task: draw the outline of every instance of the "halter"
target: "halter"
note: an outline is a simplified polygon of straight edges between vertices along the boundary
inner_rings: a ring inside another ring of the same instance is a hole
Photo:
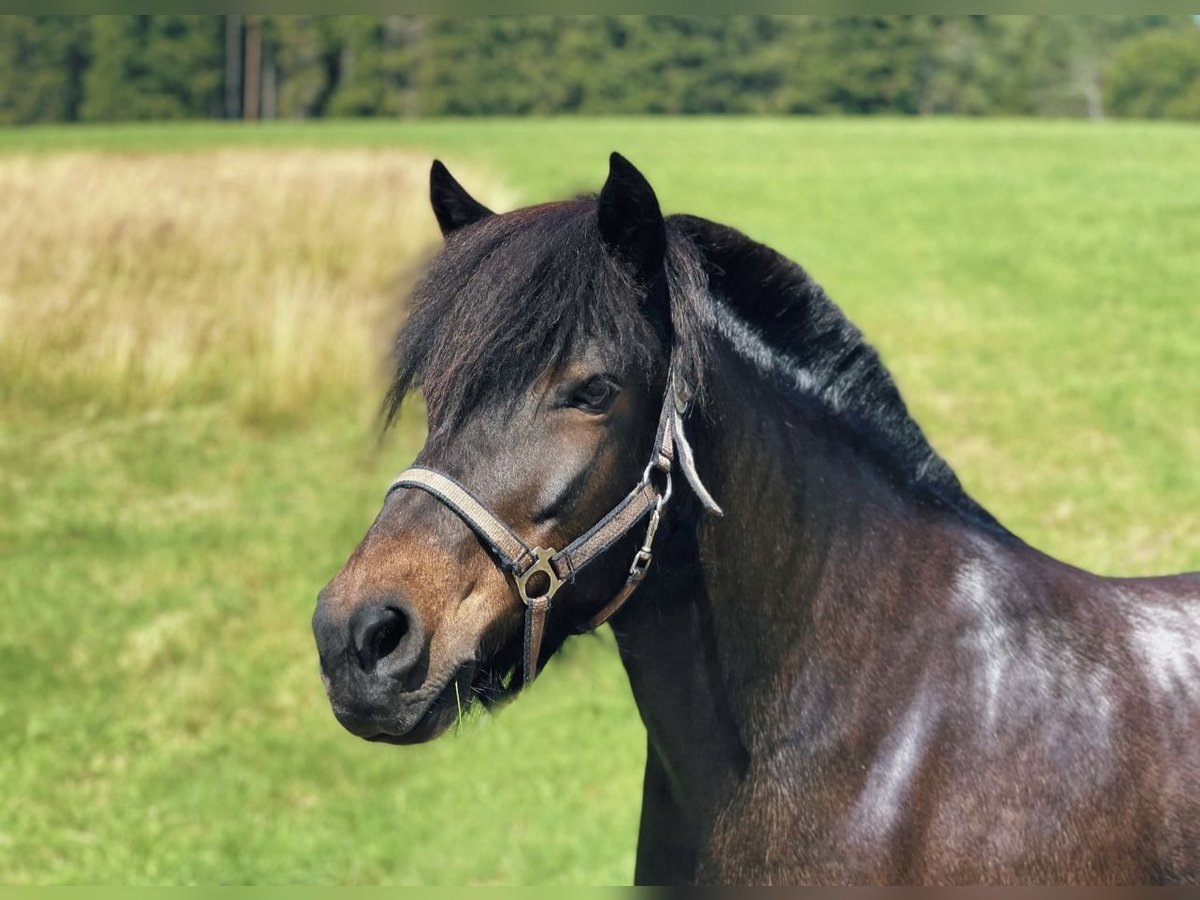
[[[668,371],[666,390],[650,460],[638,484],[594,526],[561,549],[531,547],[467,488],[444,473],[420,465],[408,468],[390,485],[388,493],[397,488],[418,488],[438,499],[468,525],[491,551],[502,569],[510,573],[525,609],[523,683],[529,684],[535,678],[547,616],[555,593],[649,515],[642,543],[635,555],[621,590],[597,613],[588,620],[586,630],[597,628],[621,608],[645,578],[652,558],[652,546],[665,507],[672,495],[672,470],[678,448],[680,465],[688,482],[707,511],[722,513],[696,474],[690,446],[684,437],[682,418],[687,406],[684,392],[677,389],[673,362]]]

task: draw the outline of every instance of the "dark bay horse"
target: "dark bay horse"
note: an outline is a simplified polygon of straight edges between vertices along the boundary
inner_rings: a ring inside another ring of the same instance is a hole
[[[1105,579],[1052,559],[1022,542],[973,501],[915,424],[877,354],[802,268],[730,228],[690,216],[663,217],[649,183],[616,154],[600,196],[493,215],[435,162],[430,193],[446,242],[417,290],[399,339],[390,415],[412,387],[424,392],[429,440],[344,568],[321,594],[313,622],[326,689],[338,720],[363,738],[401,744],[430,740],[455,720],[457,695],[490,705],[517,692],[566,638],[620,606],[611,621],[649,739],[636,877],[639,883],[1140,883],[1200,881],[1200,574],[1138,579]]]

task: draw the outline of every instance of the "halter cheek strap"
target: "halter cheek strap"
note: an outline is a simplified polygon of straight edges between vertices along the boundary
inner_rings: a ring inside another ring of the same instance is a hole
[[[614,614],[631,596],[644,579],[652,558],[652,546],[664,509],[672,494],[671,472],[677,458],[688,482],[707,511],[722,513],[695,472],[691,450],[683,433],[682,416],[686,404],[681,400],[672,366],[668,372],[667,386],[650,460],[640,482],[600,521],[561,550],[531,546],[456,479],[424,466],[413,466],[403,472],[388,489],[409,488],[421,489],[438,499],[467,524],[495,556],[501,567],[511,574],[520,597],[526,608],[523,675],[526,685],[536,676],[546,619],[554,595],[563,584],[574,580],[575,576],[649,515],[646,531],[622,588],[588,623],[588,629],[596,628]]]

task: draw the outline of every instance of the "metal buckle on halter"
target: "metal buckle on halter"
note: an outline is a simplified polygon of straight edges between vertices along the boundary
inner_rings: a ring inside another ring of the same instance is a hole
[[[666,471],[666,490],[658,499],[650,517],[641,547],[636,553],[629,570],[629,578],[639,580],[644,577],[652,559],[652,545],[660,523],[662,511],[672,492],[672,486],[671,473]],[[642,478],[648,481],[650,466]]]
[[[552,562],[557,555],[557,550],[536,547],[531,549],[535,557],[535,563],[522,573],[514,573],[514,579],[521,598],[526,606],[549,602],[564,582],[557,574],[552,566]],[[527,592],[527,584],[531,577],[539,572],[544,573],[547,578],[547,586],[545,590],[532,596]]]
[[[631,578],[641,579],[645,575],[652,560],[652,552],[645,547],[641,547],[636,553],[628,573]]]

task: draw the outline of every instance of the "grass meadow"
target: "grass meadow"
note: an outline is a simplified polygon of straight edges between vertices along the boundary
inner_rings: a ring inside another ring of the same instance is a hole
[[[918,420],[976,497],[1026,540],[1068,561],[1112,575],[1200,569],[1200,128],[1176,125],[980,121],[646,119],[297,124],[257,128],[198,125],[0,130],[0,789],[0,883],[226,882],[624,883],[632,874],[645,740],[609,635],[573,641],[529,694],[496,716],[471,718],[436,744],[406,750],[357,742],[337,726],[322,695],[308,624],[315,593],[338,568],[373,518],[388,478],[410,461],[423,440],[419,404],[381,441],[374,427],[390,334],[401,317],[403,288],[438,240],[425,195],[428,160],[436,154],[482,199],[500,209],[600,187],[610,149],[624,152],[650,176],[667,211],[690,211],[735,225],[805,264],[882,351]]]

